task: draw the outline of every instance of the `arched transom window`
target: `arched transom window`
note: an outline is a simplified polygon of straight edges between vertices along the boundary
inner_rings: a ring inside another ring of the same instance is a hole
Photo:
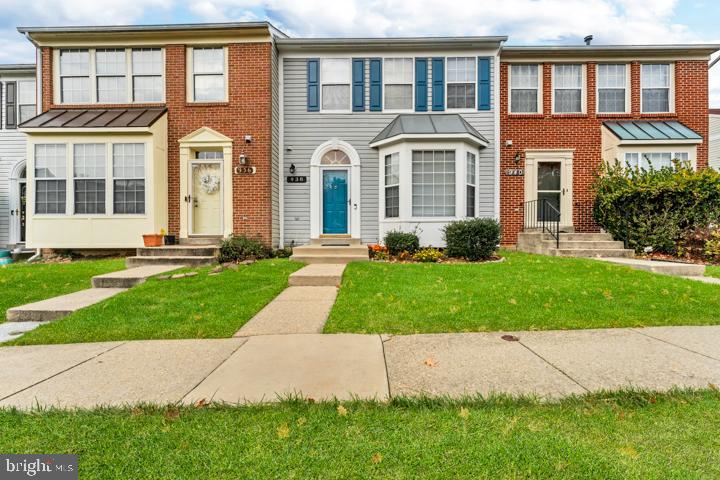
[[[346,153],[341,150],[332,150],[324,154],[321,159],[321,165],[348,165],[351,163],[350,159]]]

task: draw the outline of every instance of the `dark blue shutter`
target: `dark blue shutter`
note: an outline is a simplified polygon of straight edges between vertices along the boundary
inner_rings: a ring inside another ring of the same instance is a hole
[[[444,58],[432,58],[432,111],[444,111],[445,107],[444,106],[445,87],[444,82]]]
[[[365,111],[365,71],[364,67],[365,61],[364,59],[352,59],[352,111]]]
[[[427,92],[428,94],[427,85],[427,59],[423,58],[415,58],[415,111],[420,112],[427,112]]]
[[[6,118],[5,127],[8,129],[13,129],[17,128],[17,120],[16,116],[17,106],[17,82],[6,82],[5,108],[6,112]]]
[[[317,112],[320,110],[319,99],[319,79],[319,59],[307,59],[307,111],[312,112]]]
[[[478,110],[491,110],[491,87],[490,64],[491,59],[488,57],[483,57],[478,59]]]
[[[382,111],[382,60],[378,58],[374,58],[370,60],[370,111]]]

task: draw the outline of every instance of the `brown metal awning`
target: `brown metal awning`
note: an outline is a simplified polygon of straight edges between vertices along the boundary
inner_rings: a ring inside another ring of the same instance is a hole
[[[51,109],[19,125],[19,127],[28,129],[39,128],[67,128],[71,129],[86,128],[146,128],[152,125],[168,111],[164,106],[154,108],[127,108],[105,109]]]

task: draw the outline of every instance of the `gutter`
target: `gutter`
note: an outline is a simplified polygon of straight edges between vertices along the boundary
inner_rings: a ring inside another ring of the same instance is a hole
[[[28,263],[31,263],[35,261],[41,257],[41,250],[42,249],[38,248],[36,249],[36,253],[27,260]]]

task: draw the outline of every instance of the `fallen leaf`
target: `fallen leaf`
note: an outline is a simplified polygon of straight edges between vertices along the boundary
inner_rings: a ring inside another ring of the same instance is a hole
[[[337,410],[338,414],[341,416],[347,416],[348,412],[348,410],[342,405],[338,405]]]
[[[466,408],[465,407],[461,407],[459,412],[459,416],[464,419],[468,419],[470,415],[470,411]]]
[[[636,450],[636,449],[631,446],[627,446],[619,449],[619,450],[621,454],[630,458],[636,458],[640,455],[639,454]]]
[[[205,399],[204,398],[195,402],[194,406],[196,407],[194,408],[203,408],[209,405],[209,402]]]
[[[306,424],[307,422],[306,418],[302,417],[301,417],[297,419],[296,423],[298,426],[302,426]]]
[[[508,302],[513,305],[516,305],[517,304],[517,300],[513,298],[510,298]]]
[[[427,366],[433,368],[437,366],[438,365],[436,361],[432,357],[428,357],[423,363]]]
[[[164,413],[164,418],[167,420],[175,420],[179,418],[180,414],[180,413],[177,407],[169,407]]]
[[[375,453],[371,458],[372,463],[377,464],[381,462],[383,458],[383,456],[379,453]]]
[[[142,409],[138,407],[134,407],[131,411],[132,416],[139,416],[143,414],[143,410]]]
[[[720,391],[720,390],[717,385],[713,384],[714,383],[709,383],[708,386],[708,388],[714,391]]]
[[[277,436],[280,438],[288,438],[290,434],[290,429],[287,424],[283,424],[277,428]]]
[[[603,296],[608,300],[612,300],[613,299],[612,292],[609,290],[604,290],[603,292]]]

